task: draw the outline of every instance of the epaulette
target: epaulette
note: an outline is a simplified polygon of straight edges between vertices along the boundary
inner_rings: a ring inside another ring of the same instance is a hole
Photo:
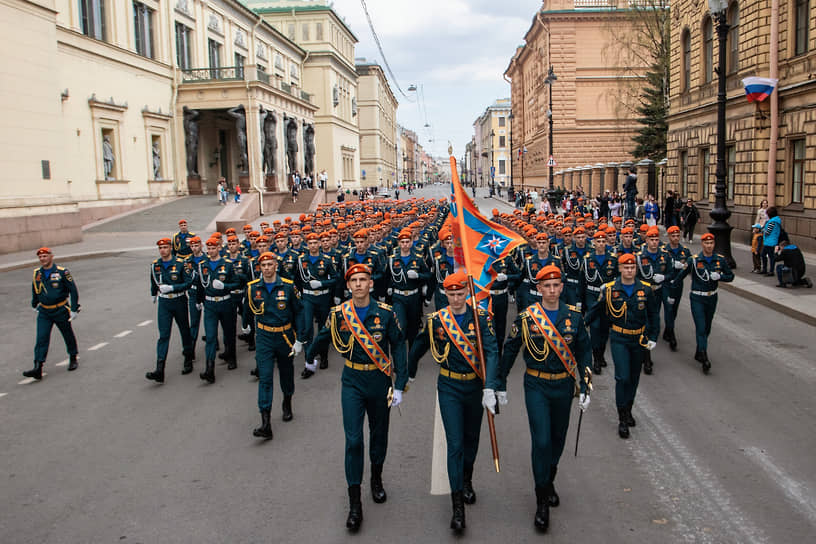
[[[377,301],[378,306],[383,309],[390,311],[392,311],[392,306],[383,302],[381,302]]]
[[[651,288],[651,283],[641,280],[641,283],[645,285],[646,286]]]
[[[175,258],[176,262],[182,263],[186,260],[183,258],[182,258],[177,257]]]
[[[65,269],[64,267],[58,265],[57,268],[57,270],[62,271],[66,270]]]
[[[194,237],[197,235],[193,232],[188,232],[188,234],[190,237]]]
[[[231,265],[232,261],[232,260],[226,257],[222,257],[223,259],[226,263],[230,263]]]
[[[579,313],[582,311],[576,306],[567,304],[568,309],[574,312]]]
[[[614,281],[612,281],[604,283],[603,287],[608,288],[606,289],[611,289],[614,284]]]
[[[524,318],[528,317],[529,313],[525,310],[518,314],[518,317],[523,318]]]
[[[247,283],[247,286],[255,284],[260,282],[261,280],[261,278],[260,278],[253,280]]]
[[[280,278],[282,282],[282,283],[289,284],[293,284],[293,280],[292,280],[288,278],[282,277]]]

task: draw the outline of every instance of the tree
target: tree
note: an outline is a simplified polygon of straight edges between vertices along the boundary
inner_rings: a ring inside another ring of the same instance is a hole
[[[667,119],[668,110],[665,98],[664,78],[660,66],[654,66],[646,75],[646,85],[642,88],[641,103],[637,110],[640,116],[637,120],[641,126],[637,135],[632,138],[637,145],[631,153],[633,157],[637,159],[645,157],[657,162],[666,157],[667,147]]]

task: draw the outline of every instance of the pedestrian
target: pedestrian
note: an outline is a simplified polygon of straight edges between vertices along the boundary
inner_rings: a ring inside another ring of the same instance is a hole
[[[297,202],[298,192],[298,183],[293,181],[291,189],[292,202],[295,203]]]
[[[755,222],[759,224],[760,228],[764,228],[765,225],[769,218],[767,212],[769,205],[767,199],[763,199],[758,209],[757,210]]]
[[[631,219],[635,218],[636,207],[636,203],[635,199],[638,192],[636,168],[634,165],[629,168],[629,173],[626,178],[623,189],[625,194],[625,214],[627,219]]]
[[[526,369],[524,376],[524,394],[532,445],[532,468],[534,477],[536,501],[535,528],[545,532],[549,525],[549,508],[560,505],[560,499],[554,487],[559,461],[565,445],[573,396],[579,391],[579,410],[585,411],[590,403],[587,380],[591,358],[591,345],[580,310],[559,300],[564,285],[561,281],[561,272],[558,267],[550,265],[541,269],[536,276],[537,288],[542,300],[531,305],[518,315],[511,329],[501,361],[498,374],[498,383],[488,382],[486,392],[494,388],[501,404],[507,404],[506,380],[523,344]]]
[[[805,286],[812,289],[812,283],[810,279],[804,276],[806,269],[806,264],[801,250],[795,245],[790,243],[786,240],[780,240],[775,256],[776,270],[778,281],[777,287],[785,288],[789,285],[794,287],[799,286]]]
[[[762,257],[761,257],[763,246],[763,241],[762,224],[757,223],[752,226],[752,232],[751,251],[753,267],[751,273],[759,273],[761,270],[761,263]]]
[[[664,220],[664,227],[667,229],[672,226],[675,226],[674,219],[674,211],[676,204],[676,200],[673,191],[669,190],[666,197],[664,204],[664,212],[663,216]]]
[[[688,198],[685,204],[680,211],[681,218],[681,222],[683,229],[683,238],[688,240],[689,244],[693,242],[693,237],[696,224],[700,217],[699,211],[694,204],[692,199]]]
[[[56,325],[63,337],[69,357],[68,371],[75,371],[78,367],[78,354],[77,341],[71,323],[77,316],[80,309],[76,284],[68,269],[54,264],[52,250],[47,247],[40,247],[36,253],[41,266],[33,272],[31,306],[37,314],[36,325],[36,340],[34,352],[34,365],[32,369],[23,372],[23,376],[41,381],[43,368],[48,352],[52,327]]]
[[[399,406],[408,380],[405,343],[403,329],[390,306],[371,299],[370,292],[374,284],[371,270],[365,264],[356,264],[349,267],[345,275],[347,289],[351,292],[351,299],[333,308],[326,323],[307,350],[307,359],[311,359],[331,342],[338,353],[346,358],[342,374],[341,402],[345,442],[345,474],[348,487],[349,509],[346,527],[353,532],[359,530],[363,520],[361,489],[364,461],[363,423],[367,414],[369,422],[369,452],[371,463],[370,484],[374,503],[383,503],[388,499],[381,478],[387,451],[390,408]]]
[[[156,350],[157,358],[155,371],[146,373],[146,379],[164,383],[165,364],[174,320],[179,330],[181,337],[184,360],[182,374],[186,375],[192,372],[194,355],[192,339],[190,333],[187,292],[193,281],[191,270],[185,266],[185,260],[180,257],[174,257],[171,253],[171,239],[163,237],[157,241],[159,257],[150,264],[150,290],[154,303],[158,303],[157,322],[159,333]]]
[[[256,349],[255,356],[258,373],[258,407],[261,414],[261,426],[253,430],[253,436],[269,440],[273,437],[270,418],[274,384],[274,367],[277,362],[281,390],[283,394],[282,409],[282,418],[285,423],[292,420],[292,399],[294,392],[294,367],[293,358],[303,351],[303,343],[298,339],[303,337],[301,314],[302,307],[300,294],[291,280],[278,276],[278,260],[272,252],[264,252],[258,258],[261,271],[261,277],[248,283],[244,302],[246,309],[254,316],[256,324]]]
[[[239,204],[241,200],[242,192],[240,184],[238,185],[237,185],[235,189],[234,202]]]
[[[440,366],[437,381],[438,402],[447,441],[447,468],[453,511],[450,527],[459,534],[466,528],[465,504],[474,504],[477,498],[472,485],[473,470],[478,449],[484,407],[494,414],[497,401],[506,404],[506,393],[497,395],[494,390],[500,383],[497,377],[498,360],[496,338],[490,314],[482,309],[478,309],[478,322],[473,310],[468,304],[468,278],[462,271],[446,276],[443,284],[449,305],[427,316],[426,327],[416,338],[409,357],[409,376],[415,377],[419,359],[430,349],[435,362]],[[476,327],[480,328],[481,344],[478,344]],[[477,349],[482,351],[483,368]]]
[[[179,231],[173,235],[171,252],[173,256],[177,256],[183,258],[187,258],[192,252],[188,244],[190,239],[196,236],[195,233],[188,231],[188,223],[186,219],[182,219],[178,221]]]
[[[621,203],[619,198],[615,197],[609,204],[609,212],[610,216],[614,219],[616,217],[621,217]]]
[[[761,273],[770,276],[774,275],[773,267],[775,252],[780,240],[783,229],[781,221],[776,207],[772,206],[767,209],[768,220],[763,229],[763,234],[762,267]]]
[[[644,215],[646,224],[651,227],[656,226],[659,219],[660,212],[657,203],[652,195],[648,195],[645,203],[644,204]]]

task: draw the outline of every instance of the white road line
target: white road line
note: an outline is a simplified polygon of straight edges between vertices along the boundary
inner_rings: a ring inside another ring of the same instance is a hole
[[[94,351],[99,349],[109,344],[106,342],[102,342],[100,343],[95,345],[88,348],[88,351]]]
[[[816,525],[816,498],[811,490],[801,483],[792,478],[776,465],[766,453],[760,449],[755,447],[750,447],[745,449],[746,455],[762,467],[767,472],[770,477],[782,490],[792,504],[809,520],[811,524]]]
[[[1,398],[7,395],[7,393],[0,393],[0,398]]]
[[[27,385],[34,382],[39,381],[34,378],[26,378],[18,382],[18,385]],[[44,377],[48,374],[46,372],[42,372],[42,376]]]
[[[139,327],[143,327],[152,323],[154,321],[150,320],[146,320],[136,325]]]
[[[56,364],[57,367],[67,366],[69,362],[69,359],[66,359]]]
[[[132,333],[132,330],[125,330],[113,336],[116,338],[121,338],[126,336]]]
[[[447,470],[447,450],[446,437],[439,407],[438,395],[437,393],[435,404],[434,430],[431,481],[431,486],[430,493],[433,495],[442,495],[451,494]]]

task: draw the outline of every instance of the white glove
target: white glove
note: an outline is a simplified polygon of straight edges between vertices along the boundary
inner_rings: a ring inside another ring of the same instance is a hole
[[[586,410],[590,404],[590,397],[589,395],[585,393],[581,393],[579,396],[579,400],[578,404],[579,408],[582,412],[586,411]]]
[[[710,275],[710,279],[714,281],[716,281],[720,280],[721,276],[720,273],[716,272],[712,272]]]
[[[650,351],[654,349],[656,346],[658,344],[654,341],[649,340],[647,343],[646,349]]]
[[[303,347],[303,343],[299,341],[295,341],[292,346],[291,350],[290,355],[298,355],[302,353]]]
[[[497,402],[495,392],[493,389],[485,388],[487,389],[483,389],[483,393],[482,406],[486,408],[491,414],[495,415]]]
[[[345,298],[349,298],[351,297],[351,293],[348,289],[344,290],[344,296]]]
[[[418,279],[419,277],[419,275],[417,271],[413,270],[408,270],[406,274],[409,279]]]
[[[391,296],[393,294],[393,290],[392,288],[388,288],[387,291],[387,295]]]
[[[34,313],[39,311],[39,308],[40,304],[38,303],[36,307],[33,308]],[[154,299],[156,298],[155,296]]]
[[[511,294],[509,296],[509,303],[515,303],[515,296]]]
[[[409,377],[408,379],[409,383],[413,383],[415,382],[415,378],[413,378]]]
[[[582,308],[582,302],[576,302],[575,307],[580,311]]]
[[[676,301],[676,299],[667,297],[667,299],[666,299],[669,304],[674,305]]]
[[[203,303],[197,303],[195,306],[198,311],[202,311],[203,309]]]
[[[75,311],[71,311],[70,314],[69,321],[72,321],[78,316],[78,312]]]
[[[658,284],[663,282],[665,280],[665,276],[662,274],[657,274],[657,273],[653,275],[654,282]]]
[[[503,406],[507,405],[508,402],[507,393],[506,391],[498,391],[494,394],[496,394],[496,398],[499,405]]]
[[[241,330],[242,334],[249,334],[251,331],[251,327],[247,326],[246,327],[242,327]]]
[[[159,285],[159,289],[160,293],[165,294],[171,292],[172,292],[173,288],[171,285],[164,284],[160,284],[162,285]]]
[[[152,299],[154,304],[156,304],[158,299],[158,296],[153,296]],[[35,310],[36,312],[36,307]]]
[[[305,368],[310,371],[312,372],[316,372],[318,367],[318,359],[315,359],[311,365],[309,362],[305,362]]]
[[[497,280],[495,281],[502,282],[507,281],[508,278],[506,274],[504,273],[498,273],[495,279]]]
[[[215,279],[212,282],[213,289],[214,288],[219,290],[224,289],[224,284],[221,280]]]
[[[423,297],[427,295],[427,285],[423,285],[421,290],[422,294]]]
[[[335,305],[337,305],[341,304],[342,301],[341,301],[340,297],[334,297],[334,299],[333,300]]]
[[[323,286],[322,285],[321,281],[313,279],[309,281],[309,286],[313,289],[319,289]]]
[[[394,389],[391,404],[391,408],[396,407],[400,405],[402,401],[403,391],[399,390],[395,390]]]
[[[686,263],[682,261],[675,261],[674,264],[674,268],[680,270],[682,270],[686,268]]]

